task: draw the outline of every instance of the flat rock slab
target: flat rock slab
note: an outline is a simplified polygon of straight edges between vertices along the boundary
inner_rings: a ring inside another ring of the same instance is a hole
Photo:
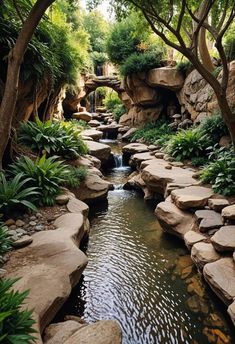
[[[51,321],[59,310],[70,294],[72,288],[78,283],[82,273],[87,263],[87,256],[78,248],[81,238],[85,235],[85,231],[82,214],[64,214],[55,221],[55,226],[59,229],[44,231],[33,235],[33,243],[25,248],[12,252],[9,260],[6,265],[7,277],[13,278],[22,277],[15,283],[15,289],[22,291],[30,288],[30,293],[24,306],[30,309],[34,309],[33,317],[36,321],[36,326],[41,334],[45,328]],[[37,343],[43,343],[39,335]]]
[[[224,303],[228,305],[232,303],[235,296],[235,266],[234,262],[232,258],[223,258],[214,262],[205,265],[203,270],[203,274],[206,280],[210,286],[217,295]]]
[[[16,248],[20,248],[30,245],[33,241],[33,237],[28,235],[24,235],[24,236],[17,240],[13,242],[12,241],[12,246]]]
[[[122,334],[121,329],[119,325],[116,321],[110,320],[102,320],[104,321],[99,321],[95,323],[84,327],[80,329],[76,332],[68,339],[63,343],[66,344],[118,344],[122,344]]]
[[[199,184],[199,181],[193,178],[193,172],[179,167],[174,167],[173,165],[171,169],[166,169],[166,166],[169,166],[169,163],[162,159],[158,159],[155,158],[150,160],[141,163],[141,171],[142,169],[141,176],[143,180],[144,180],[146,184],[152,191],[160,194],[164,196],[166,192],[168,184],[181,185],[181,187],[191,185],[195,185]]]
[[[194,220],[193,215],[187,212],[181,210],[177,207],[171,202],[170,198],[167,198],[165,202],[162,202],[158,204],[155,210],[155,213],[164,231],[175,235],[181,238],[183,238],[186,233],[191,230],[194,224]]]
[[[81,213],[85,216],[87,217],[89,212],[89,208],[87,204],[83,202],[82,201],[75,198],[71,198],[68,203],[67,205],[67,209],[72,213]]]
[[[222,225],[223,227],[223,223],[221,215],[213,210],[198,210],[195,212],[195,216],[199,225],[199,230],[202,232],[206,232],[212,229],[216,229],[221,227]]]
[[[134,154],[138,153],[147,152],[148,150],[148,146],[144,144],[138,143],[131,143],[123,147],[123,153],[130,154]]]
[[[73,113],[72,117],[75,119],[82,120],[88,122],[92,119],[92,114],[85,111],[82,112],[74,113]]]
[[[95,129],[87,129],[83,131],[82,130],[82,134],[81,132],[82,136],[84,136],[89,137],[96,141],[97,140],[101,139],[103,136],[103,132]]]
[[[209,199],[208,201],[208,205],[210,208],[211,209],[216,211],[217,212],[221,212],[225,207],[229,206],[229,204],[228,200],[224,199],[218,199],[214,198],[216,199]]]
[[[220,252],[227,251],[234,251],[235,249],[235,226],[223,226],[225,227],[221,227],[212,237],[211,240],[213,245],[217,251],[222,251]]]
[[[228,206],[224,208],[223,207],[222,213],[222,217],[226,220],[235,220],[235,204],[233,205]]]
[[[219,259],[220,259],[220,255],[216,252],[212,244],[211,243],[199,242],[195,244],[194,244],[191,251],[191,257],[192,259],[199,268],[202,269],[205,264],[213,262]]]
[[[171,195],[172,199],[177,206],[181,209],[200,208],[206,206],[209,198],[213,195],[213,192],[211,188],[207,188],[200,186],[190,186],[185,188],[177,190],[172,191]]]
[[[204,241],[207,239],[205,236],[192,230],[191,230],[187,232],[186,232],[184,236],[184,240],[186,245],[188,249],[191,249],[193,245],[199,242]]]
[[[132,155],[132,156],[129,163],[130,163],[131,166],[137,166],[141,164],[141,162],[152,159],[152,157],[150,153],[148,152],[144,152],[146,153],[139,153]]]
[[[91,155],[95,157],[103,162],[107,162],[110,157],[111,153],[111,147],[105,144],[92,141],[85,141],[85,142],[87,145]]]

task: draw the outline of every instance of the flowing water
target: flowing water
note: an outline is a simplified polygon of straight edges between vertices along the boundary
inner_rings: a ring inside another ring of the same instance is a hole
[[[227,335],[228,343],[235,342],[232,333],[232,328],[218,300],[213,298],[209,291],[200,285],[200,279],[193,269],[187,252],[180,241],[163,233],[151,206],[144,203],[142,196],[133,191],[124,190],[121,186],[130,172],[130,168],[122,166],[122,156],[117,154],[115,158],[116,167],[107,173],[107,178],[116,185],[113,191],[109,191],[108,202],[102,202],[91,210],[91,223],[92,227],[87,252],[89,263],[80,286],[74,291],[69,301],[63,309],[63,314],[73,314],[81,316],[88,322],[104,319],[116,319],[122,327],[124,344],[187,343],[200,344],[213,342],[210,338],[215,328]],[[186,289],[193,280],[193,287],[189,294]],[[215,343],[225,343],[222,341],[215,341]],[[182,280],[182,270],[184,275]],[[199,284],[199,288],[194,287]]]

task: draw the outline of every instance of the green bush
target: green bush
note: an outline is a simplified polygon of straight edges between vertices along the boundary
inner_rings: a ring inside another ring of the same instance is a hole
[[[190,61],[186,60],[182,61],[178,63],[177,64],[176,69],[180,72],[186,77],[188,73],[192,68],[192,63]]]
[[[17,176],[20,172],[25,178],[29,178],[28,183],[33,187],[37,187],[40,193],[38,200],[39,205],[45,205],[50,206],[54,204],[55,197],[59,195],[61,191],[61,187],[66,181],[69,175],[69,171],[68,166],[64,165],[62,161],[58,161],[57,157],[51,157],[47,158],[45,155],[40,158],[38,158],[34,161],[28,157],[24,156],[20,157],[15,163],[11,165],[9,173]]]
[[[191,161],[192,162],[192,166],[197,167],[201,167],[207,164],[208,162],[208,158],[204,157],[193,157]]]
[[[160,51],[144,51],[146,52],[138,53],[134,53],[127,57],[120,67],[120,73],[124,76],[129,75],[135,73],[148,71],[151,69],[156,68],[161,66],[162,52]]]
[[[114,119],[117,121],[115,122],[119,122],[120,119],[122,115],[126,113],[126,110],[124,105],[122,104],[117,105],[114,109],[113,112]]]
[[[208,136],[211,142],[211,146],[219,142],[220,138],[225,135],[229,135],[229,133],[227,127],[222,118],[221,114],[217,112],[210,117],[208,117],[204,120],[202,122],[197,129]]]
[[[168,134],[165,134],[161,135],[161,137],[154,142],[157,146],[158,145],[163,148],[167,146],[168,142],[169,142],[173,135],[172,133]]]
[[[208,183],[212,184],[212,187],[215,192],[226,196],[235,195],[235,155],[232,149],[225,151],[221,151],[221,152],[216,160],[208,164],[203,170],[201,174],[200,178],[204,183]]]
[[[150,122],[146,124],[141,128],[140,128],[133,134],[131,138],[131,142],[133,142],[143,138],[145,142],[150,144],[154,143],[159,140],[162,136],[171,134],[172,133],[172,129],[167,125],[169,124],[161,120],[160,120],[155,123],[156,122]]]
[[[104,104],[108,111],[113,112],[117,106],[122,105],[122,102],[118,96],[117,92],[113,91],[107,94],[104,100]]]
[[[69,166],[68,167],[69,172],[66,180],[64,183],[65,186],[70,187],[76,188],[80,186],[81,182],[84,181],[87,175],[87,168],[82,166],[81,167]]]
[[[66,159],[73,159],[77,158],[80,154],[86,154],[88,150],[80,135],[81,128],[80,128],[72,123],[66,122],[56,122],[50,121],[42,122],[38,119],[34,122],[30,122],[22,123],[18,131],[18,139],[19,143],[31,148],[34,151],[41,155],[45,152],[49,156],[58,155]]]
[[[4,227],[3,224],[0,224],[0,263],[2,263],[1,260],[1,256],[2,256],[11,249],[11,242],[10,237],[8,233],[7,227]]]
[[[235,39],[234,34],[227,36],[224,43],[224,47],[226,55],[229,61],[231,61],[235,59]]]
[[[195,129],[189,129],[187,130],[182,130],[172,137],[169,142],[167,146],[167,151],[170,155],[178,160],[182,160],[189,159],[196,157],[205,156],[206,148],[210,145],[210,141],[208,136],[200,131]]]
[[[26,176],[19,170],[17,174],[15,175],[13,179],[7,180],[2,171],[0,174],[0,210],[5,216],[9,216],[11,214],[16,214],[17,211],[24,211],[29,208],[34,211],[37,210],[34,203],[39,194],[39,192],[36,185],[28,187],[27,186],[29,182],[32,182],[32,180]]]
[[[29,293],[29,291],[21,292],[12,290],[14,283],[18,280],[13,280],[9,279],[5,280],[0,279],[0,342],[6,344],[31,344],[35,342],[35,339],[33,335],[36,331],[34,330],[33,326],[35,322],[32,318],[32,311],[22,308],[23,304]]]

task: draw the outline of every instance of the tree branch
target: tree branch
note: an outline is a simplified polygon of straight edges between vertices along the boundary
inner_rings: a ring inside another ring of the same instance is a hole
[[[12,0],[13,2],[13,4],[15,8],[16,12],[22,23],[23,25],[24,23],[24,19],[21,13],[21,10],[20,10],[16,0]]]

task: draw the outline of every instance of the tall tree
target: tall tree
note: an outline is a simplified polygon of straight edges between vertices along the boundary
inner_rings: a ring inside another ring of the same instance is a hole
[[[14,46],[10,51],[8,58],[8,64],[7,75],[4,92],[0,108],[0,124],[1,122],[0,131],[0,166],[2,165],[2,161],[4,152],[6,148],[10,135],[13,116],[17,98],[18,90],[19,79],[20,69],[26,49],[41,19],[46,11],[49,7],[55,0],[37,0],[33,6],[27,18],[24,21],[23,19],[22,28],[19,33],[18,37]],[[16,9],[19,11],[19,8]]]
[[[227,91],[229,76],[229,66],[223,43],[224,36],[234,19],[235,15],[235,0],[203,0],[199,1],[193,0],[116,0],[111,2],[117,13],[122,13],[125,6],[132,7],[141,11],[152,29],[166,44],[183,54],[187,58],[210,85],[214,91],[224,120],[229,130],[234,147],[235,147],[235,116],[232,111],[228,102],[227,95]],[[208,32],[213,40],[222,64],[221,78],[218,80],[212,71],[214,69],[208,54],[205,38]],[[91,4],[92,0],[88,0]],[[97,4],[97,0],[93,0]]]

